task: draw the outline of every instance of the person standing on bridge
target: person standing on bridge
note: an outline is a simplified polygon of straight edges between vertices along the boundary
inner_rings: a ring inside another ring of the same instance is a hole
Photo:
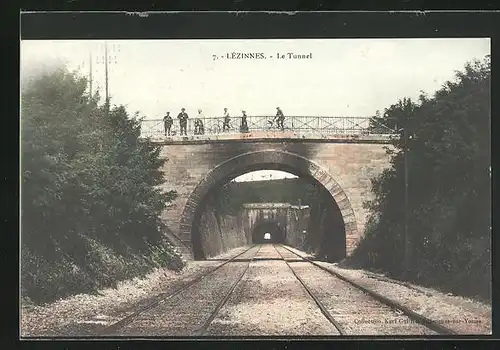
[[[247,118],[246,111],[243,110],[242,113],[240,129],[240,132],[244,133],[248,133],[249,132],[247,122]]]
[[[173,123],[173,120],[171,116],[170,117],[170,112],[167,112],[166,116],[163,117],[164,124],[165,136],[170,136],[171,134],[171,127]]]
[[[177,117],[179,119],[180,129],[180,135],[182,135],[184,133],[187,137],[187,123],[188,115],[189,114],[185,113],[185,108],[182,108],[181,111]]]
[[[229,131],[230,125],[230,116],[228,111],[227,108],[224,108],[224,116],[223,127],[223,131]]]
[[[194,127],[195,125],[195,135],[202,135],[204,134],[204,130],[203,121],[204,117],[200,108],[198,111],[199,114],[195,120]]]
[[[276,119],[277,123],[277,126],[279,129],[280,127],[283,132],[284,130],[284,121],[285,117],[280,107],[277,107]]]

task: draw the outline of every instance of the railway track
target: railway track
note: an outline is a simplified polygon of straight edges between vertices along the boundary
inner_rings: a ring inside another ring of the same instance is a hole
[[[337,328],[333,327],[318,309],[318,305],[311,300],[311,295],[307,293],[294,275],[289,270],[285,261],[271,244],[264,244],[261,251],[254,257],[233,287],[213,312],[205,324],[202,331],[195,335],[200,336],[238,336],[289,335],[326,334],[339,335]],[[303,259],[295,259],[295,261],[303,261]]]
[[[240,282],[247,271],[251,263],[258,254],[260,250],[260,246],[259,249],[256,253],[252,258],[248,260],[246,267],[233,284],[222,300],[218,303],[215,309],[210,315],[201,328],[196,331],[195,336],[202,336],[206,333],[208,328],[219,312],[220,310],[227,301],[233,292],[236,287]]]
[[[323,266],[308,258],[304,257],[283,245],[280,245],[280,247],[291,253],[304,261],[309,263],[336,278],[360,291],[382,304],[390,308],[399,314],[403,314],[413,322],[424,326],[436,333],[440,335],[453,335],[457,333],[421,315],[394,301],[387,298],[380,294],[368,289],[345,277]],[[327,319],[335,325],[335,326],[342,335],[347,335],[346,331],[340,322],[334,318],[320,299],[304,281],[294,269],[280,251],[275,246],[275,248],[286,263],[293,273],[315,301],[318,306]],[[290,261],[297,261],[293,259],[287,259]]]
[[[98,333],[98,336],[104,336],[115,332],[131,323],[142,314],[156,307],[162,303],[174,297],[187,290],[192,286],[219,270],[223,267],[232,262],[237,260],[240,257],[248,253],[251,249],[255,249],[255,244],[247,249],[231,258],[227,259],[221,264],[218,265],[212,269],[203,273],[192,280],[184,284],[172,292],[158,295],[154,300],[118,321],[106,327]],[[243,261],[251,261],[251,259],[243,259]],[[261,249],[258,246],[257,252]]]
[[[255,267],[251,274],[257,273],[255,269],[263,260],[277,263],[282,260],[287,268],[280,264],[282,273],[288,269],[293,275],[284,272],[288,279],[298,281],[296,292],[305,298],[315,302],[310,307],[316,310],[313,319],[321,320],[323,315],[326,319],[318,322],[329,325],[327,333],[332,335],[403,334],[457,334],[451,330],[442,326],[375,292],[367,289],[344,277],[295,252],[284,245],[269,245],[259,256],[262,246],[253,246],[240,253],[171,292],[163,294],[150,303],[99,332],[100,336],[114,334],[142,334],[147,335],[156,330],[165,336],[189,336],[202,337],[208,335],[224,334],[224,324],[227,320],[227,311],[245,300],[248,296],[233,298],[236,289],[245,290],[249,287],[242,282],[251,265]],[[392,319],[393,323],[365,325],[358,321],[364,317]],[[253,315],[239,323],[252,322]],[[236,331],[245,335],[244,327]],[[259,307],[252,307],[253,312],[259,312]],[[300,292],[301,287],[308,293]],[[357,323],[353,315],[359,318]],[[220,315],[222,308],[226,311]]]
[[[338,331],[341,336],[347,334],[344,328],[331,314],[315,294],[307,285],[304,281],[294,270],[290,265],[290,263],[286,260],[278,249],[273,245],[277,252],[281,258],[286,264],[293,274],[301,284],[317,305],[320,309],[323,314],[333,325]]]

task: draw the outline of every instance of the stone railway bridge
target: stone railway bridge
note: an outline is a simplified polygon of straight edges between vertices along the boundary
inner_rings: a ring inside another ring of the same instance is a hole
[[[177,190],[178,198],[169,205],[161,216],[169,228],[168,236],[181,250],[186,259],[203,258],[217,254],[240,245],[251,243],[251,237],[245,229],[241,218],[222,218],[210,212],[207,207],[210,195],[224,184],[236,177],[245,173],[258,170],[281,170],[306,178],[322,188],[327,192],[339,213],[343,227],[343,239],[340,241],[347,256],[356,248],[363,235],[368,212],[363,206],[364,201],[372,198],[371,179],[379,174],[390,165],[390,158],[385,149],[389,143],[388,135],[341,135],[318,139],[298,137],[280,137],[258,134],[239,138],[229,137],[225,139],[193,138],[170,138],[152,139],[161,146],[161,156],[167,159],[163,169],[165,178],[164,190]]]

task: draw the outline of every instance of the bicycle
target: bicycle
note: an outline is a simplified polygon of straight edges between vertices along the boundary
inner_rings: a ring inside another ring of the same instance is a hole
[[[270,131],[274,129],[276,129],[280,131],[289,131],[291,130],[286,124],[284,120],[283,123],[283,128],[279,126],[276,119],[272,119],[267,121],[267,130]]]
[[[216,124],[214,125],[210,128],[209,129],[209,133],[213,134],[217,134],[221,133],[222,129],[220,126],[221,125]]]
[[[232,120],[228,120],[230,121],[227,121],[227,127],[228,128],[224,129],[224,125],[226,125],[226,123],[224,120],[222,123],[223,127],[222,125],[222,132],[229,132],[234,131],[233,125],[232,124]]]
[[[218,119],[209,127],[206,128],[207,133],[214,134],[220,134],[222,133],[234,131],[234,128],[231,122],[229,122],[229,128],[225,130],[224,131],[223,124],[224,126],[224,121]]]

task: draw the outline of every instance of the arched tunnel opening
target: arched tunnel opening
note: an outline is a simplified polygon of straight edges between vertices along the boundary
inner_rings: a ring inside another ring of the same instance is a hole
[[[250,242],[254,244],[277,243],[285,243],[284,235],[281,229],[277,223],[273,222],[263,223],[258,225],[253,229],[252,236],[252,242]]]
[[[291,167],[285,167],[279,164],[255,164],[234,170],[213,183],[196,205],[190,231],[194,258],[199,260],[214,256],[237,247],[251,244],[272,243],[282,243],[315,254],[316,258],[328,261],[340,261],[346,257],[346,229],[342,212],[328,189],[312,176]],[[243,207],[244,203],[290,203],[287,220],[287,227],[281,228],[275,223],[266,223],[261,225],[256,221],[252,227],[246,227]],[[262,170],[269,171],[279,170],[293,176],[279,179],[262,179]],[[241,174],[248,178],[255,174],[253,181],[237,181]],[[264,238],[267,233],[269,239]],[[255,175],[258,170],[261,174]]]

